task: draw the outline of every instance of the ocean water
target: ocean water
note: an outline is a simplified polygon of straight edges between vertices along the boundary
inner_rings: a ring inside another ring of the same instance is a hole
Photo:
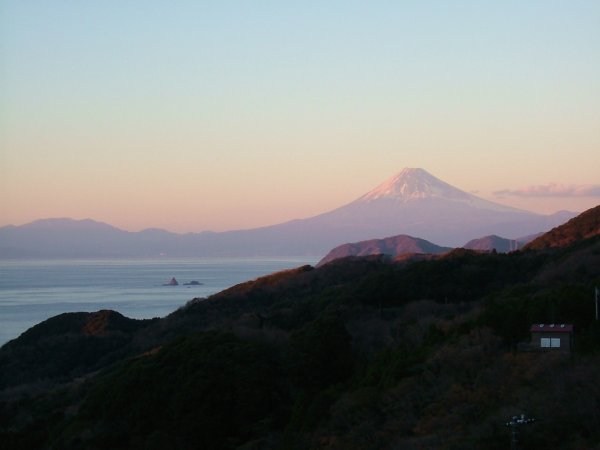
[[[281,270],[297,267],[306,264],[315,264],[316,260],[289,257],[273,259],[259,258],[154,259],[116,260],[52,260],[0,261],[0,345],[19,336],[23,332],[37,323],[64,312],[90,312],[102,309],[113,309],[128,317],[140,319],[166,316],[193,298],[208,296],[239,283]],[[162,286],[173,277],[177,279],[179,286]],[[201,286],[183,286],[191,281],[199,281]]]

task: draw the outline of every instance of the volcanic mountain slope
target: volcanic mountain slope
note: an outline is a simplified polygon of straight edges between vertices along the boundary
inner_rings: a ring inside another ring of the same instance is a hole
[[[409,203],[417,200],[434,199],[441,199],[469,205],[482,209],[509,212],[523,212],[523,211],[485,200],[463,191],[435,177],[423,169],[419,168],[406,168],[401,171],[358,199],[351,204],[371,203],[380,200],[391,200],[400,203]]]
[[[407,168],[349,204],[317,216],[254,229],[223,232],[190,233],[182,235],[159,230],[128,232],[93,221],[45,220],[18,227],[11,226],[0,228],[0,257],[115,257],[168,255],[173,256],[260,256],[321,255],[341,244],[404,234],[414,236],[446,246],[456,247],[476,237],[494,234],[505,236],[522,236],[547,230],[568,220],[574,214],[568,213],[546,216],[512,208],[485,200],[460,190],[436,178],[424,170]]]
[[[400,235],[381,239],[376,239],[352,243],[344,244],[333,249],[322,259],[318,262],[317,267],[321,266],[336,259],[352,256],[387,255],[393,258],[400,255],[413,254],[444,254],[452,249],[449,247],[442,247],[425,240],[405,235]]]
[[[493,234],[508,236],[521,236],[546,230],[565,221],[574,215],[545,216],[509,207],[485,200],[456,188],[438,179],[422,169],[414,168],[406,168],[371,191],[349,204],[335,210],[310,219],[306,219],[305,224],[324,229],[337,229],[338,240],[345,238],[345,242],[352,242],[382,236],[405,234],[418,237],[440,245],[457,247],[477,236]]]

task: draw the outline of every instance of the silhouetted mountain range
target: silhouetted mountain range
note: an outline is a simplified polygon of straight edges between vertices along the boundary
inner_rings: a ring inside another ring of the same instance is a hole
[[[563,212],[547,216],[516,209],[485,200],[460,190],[434,177],[422,169],[405,169],[398,174],[349,204],[317,216],[249,230],[179,234],[153,229],[137,232],[129,232],[91,220],[47,219],[16,227],[10,226],[0,228],[0,258],[34,257],[150,257],[162,255],[173,256],[230,256],[321,255],[341,244],[404,234],[414,236],[445,246],[459,246],[474,238],[493,234],[518,237],[547,230],[573,217],[575,213]]]

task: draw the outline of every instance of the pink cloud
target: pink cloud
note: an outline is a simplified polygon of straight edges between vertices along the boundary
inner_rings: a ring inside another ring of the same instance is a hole
[[[593,197],[600,196],[600,185],[565,185],[553,183],[545,185],[535,185],[513,190],[509,189],[500,190],[494,192],[494,195],[500,197],[508,196],[527,197]]]

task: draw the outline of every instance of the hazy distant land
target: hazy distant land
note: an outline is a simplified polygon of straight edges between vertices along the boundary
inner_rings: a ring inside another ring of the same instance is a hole
[[[179,234],[157,229],[129,232],[92,220],[47,219],[20,226],[8,226],[0,228],[0,258],[134,257],[269,256],[323,256],[331,249],[342,244],[405,234],[445,247],[459,247],[474,239],[496,234],[510,240],[549,230],[573,217],[575,213],[563,211],[552,215],[542,215],[501,205],[462,191],[438,179],[422,169],[405,169],[354,201],[334,210],[312,217],[254,229],[232,231]]]

